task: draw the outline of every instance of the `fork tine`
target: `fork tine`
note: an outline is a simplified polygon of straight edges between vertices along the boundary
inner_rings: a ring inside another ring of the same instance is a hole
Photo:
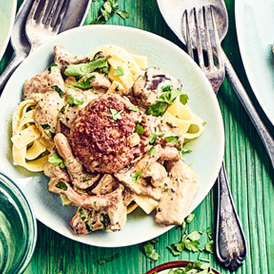
[[[37,24],[41,24],[45,16],[46,11],[49,1],[50,0],[45,0],[43,7],[36,21],[37,21]],[[37,1],[40,2],[39,0]]]
[[[68,6],[69,0],[65,0],[62,6],[62,8],[57,21],[55,26],[54,27],[53,31],[57,33],[58,33],[62,24],[66,11]]]
[[[200,21],[197,14],[196,8],[194,8],[193,11],[194,20],[196,35],[196,39],[197,47],[198,57],[199,65],[203,70],[205,67],[203,55],[203,51],[202,48],[200,32],[201,31],[198,31],[203,29],[200,24]]]
[[[27,19],[27,21],[33,19],[35,14],[37,10],[37,8],[39,4],[39,0],[35,0],[32,6],[28,16]]]
[[[212,30],[212,25],[209,23],[213,23],[213,19],[210,6],[204,6],[203,9],[203,15],[205,30],[206,40],[205,38],[206,43],[208,60],[209,65],[209,69],[212,69],[214,66],[213,52],[212,47],[212,42],[216,43],[216,35],[214,38],[214,42],[212,38],[212,32],[214,32],[213,34],[215,34],[214,30],[214,25]]]
[[[55,16],[58,12],[57,8],[59,7],[59,2],[63,0],[55,0],[50,12],[47,19],[45,23],[45,27],[49,27],[52,26],[52,23]]]
[[[219,36],[217,29],[216,22],[215,20],[212,6],[210,6],[210,12],[212,20],[213,27],[215,40],[216,44],[216,52],[215,54],[217,58],[218,64],[219,69],[223,70],[224,69],[224,65],[223,58],[221,56],[221,46]]]
[[[189,56],[193,59],[194,59],[194,55],[193,50],[191,37],[190,33],[189,22],[189,15],[187,11],[186,9],[183,15],[183,19],[185,22],[185,24],[183,22],[183,26],[184,24],[186,28],[185,31],[186,29],[186,41],[187,49]]]

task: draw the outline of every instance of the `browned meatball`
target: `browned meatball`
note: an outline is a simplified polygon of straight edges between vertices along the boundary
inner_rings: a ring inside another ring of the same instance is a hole
[[[132,160],[142,154],[148,142],[151,131],[150,127],[147,121],[146,116],[137,111],[133,111],[128,108],[132,104],[117,94],[104,95],[90,102],[81,112],[73,124],[70,134],[73,150],[75,154],[81,161],[88,171],[96,171],[104,173],[113,173],[118,171],[129,165]],[[145,132],[139,136],[141,141],[133,145],[129,141],[132,136],[136,135],[136,126],[139,121]]]

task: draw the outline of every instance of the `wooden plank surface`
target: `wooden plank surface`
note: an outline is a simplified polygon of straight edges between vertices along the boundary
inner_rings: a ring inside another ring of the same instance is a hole
[[[228,82],[225,80],[219,92],[218,97],[223,116],[225,131],[225,161],[232,194],[245,234],[248,246],[248,253],[243,265],[234,273],[245,274],[274,273],[274,186],[273,181],[274,173],[265,150],[256,131]],[[177,260],[197,260],[199,254],[184,251],[180,256],[174,257],[166,247],[172,243],[177,243],[182,235],[182,230],[174,228],[158,238],[159,242],[155,243],[155,248],[160,255],[159,260],[153,263],[143,255],[138,245],[122,248],[100,248],[74,242],[60,235],[38,222],[38,239],[36,249],[29,265],[24,274],[48,274],[53,273],[74,274],[103,273],[124,274],[144,273],[155,266],[165,262]],[[155,0],[118,0],[119,8],[130,12],[130,18],[124,21],[116,15],[107,24],[124,25],[144,29],[164,37],[184,48],[182,44],[168,27],[161,16]],[[226,0],[230,22],[228,34],[222,45],[226,53],[254,104],[273,133],[273,128],[266,118],[259,106],[253,94],[246,77],[239,52],[235,27],[234,6],[234,0]],[[189,231],[202,230],[210,227],[215,232],[216,206],[217,189],[215,185],[205,199],[194,212],[195,216],[194,220],[189,226]],[[96,17],[102,2],[98,0],[92,3],[86,20],[86,24]],[[206,255],[202,258],[210,260],[211,265],[223,273],[230,273],[218,263],[215,255]],[[4,69],[12,53],[10,45],[0,64],[0,72]],[[98,260],[111,257],[119,252],[120,257],[111,262],[102,265],[98,265]],[[205,235],[202,235],[202,241],[206,242]],[[22,1],[18,0],[18,7]]]

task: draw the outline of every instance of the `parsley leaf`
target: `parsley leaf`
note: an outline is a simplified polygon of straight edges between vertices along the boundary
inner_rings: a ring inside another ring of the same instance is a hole
[[[103,24],[106,22],[115,14],[119,15],[122,19],[128,19],[129,17],[129,13],[125,11],[118,11],[118,5],[117,0],[103,0],[104,2],[100,10],[100,13],[97,18],[90,22],[90,24]]]
[[[120,256],[120,254],[119,253],[115,254],[113,257],[106,259],[98,260],[98,263],[101,265],[106,263],[112,261]]]
[[[152,157],[157,157],[157,152],[155,148],[153,147],[151,147],[147,154],[150,155],[154,156]]]
[[[108,65],[107,60],[110,58],[108,57],[104,58],[99,58],[90,62],[86,63],[73,64],[69,64],[63,73],[67,76],[75,76],[82,77],[98,69],[106,68]]]
[[[63,98],[65,94],[65,92],[61,89],[59,85],[52,85],[51,88],[53,89],[59,94],[60,98]]]
[[[147,258],[151,259],[152,261],[156,261],[158,260],[160,256],[156,251],[152,244],[152,243],[156,243],[152,241],[148,241],[150,242],[146,242],[143,246],[144,252]]]
[[[124,75],[124,71],[123,67],[119,66],[118,65],[116,69],[114,69],[113,75],[116,76],[123,76]]]
[[[186,219],[186,223],[189,224],[192,222],[195,216],[195,214],[189,214]]]
[[[44,129],[50,129],[52,127],[48,124],[41,124],[41,127]]]
[[[57,152],[55,152],[48,158],[48,162],[52,163],[55,166],[59,165],[61,167],[59,168],[64,168],[65,166],[64,160],[60,157],[59,156]]]
[[[158,134],[152,133],[151,133],[149,141],[149,144],[154,144],[156,141],[158,136],[156,135]]]
[[[179,136],[169,136],[165,137],[165,139],[167,143],[170,142],[177,142],[179,140]]]
[[[186,104],[189,98],[187,94],[182,94],[180,97],[180,101],[184,106]]]
[[[61,181],[59,181],[56,185],[56,187],[65,191],[66,191],[68,187],[65,182]]]
[[[122,110],[119,112],[118,113],[116,109],[110,109],[111,114],[107,114],[106,116],[108,116],[115,120],[121,120],[122,118],[120,114],[124,111]]]
[[[152,115],[157,117],[159,116],[163,116],[163,115],[167,109],[167,108],[168,107],[164,108],[165,107],[165,103],[163,102],[159,102],[157,103],[152,105],[148,107],[148,109],[146,113],[148,115]]]
[[[92,76],[88,77],[85,77],[82,81],[78,82],[72,84],[72,86],[78,87],[84,89],[90,89],[92,87],[90,81],[96,78],[94,77],[96,76]]]
[[[138,123],[137,122],[136,129],[136,133],[138,133],[140,135],[144,134],[144,130],[143,126],[142,126]]]
[[[142,169],[140,170],[135,173],[131,173],[131,178],[132,182],[137,183],[138,180],[142,174],[143,170],[142,172]]]
[[[68,94],[68,98],[67,103],[70,107],[74,107],[76,105],[81,105],[85,102],[83,101],[81,101],[75,98],[70,94],[69,96]]]
[[[208,253],[214,254],[214,242],[212,239],[210,242],[206,243],[202,249],[200,249],[208,252],[210,252]]]
[[[130,105],[128,109],[132,111],[139,112],[139,108],[138,107],[134,105]]]

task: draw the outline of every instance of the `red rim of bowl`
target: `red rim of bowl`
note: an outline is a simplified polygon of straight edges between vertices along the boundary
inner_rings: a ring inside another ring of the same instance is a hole
[[[148,274],[154,274],[156,272],[158,273],[160,271],[167,270],[176,267],[184,267],[188,265],[186,264],[193,263],[193,261],[174,261],[172,262],[168,262],[155,267],[147,272],[145,273]],[[222,274],[216,270],[212,268],[212,271],[216,274]]]

